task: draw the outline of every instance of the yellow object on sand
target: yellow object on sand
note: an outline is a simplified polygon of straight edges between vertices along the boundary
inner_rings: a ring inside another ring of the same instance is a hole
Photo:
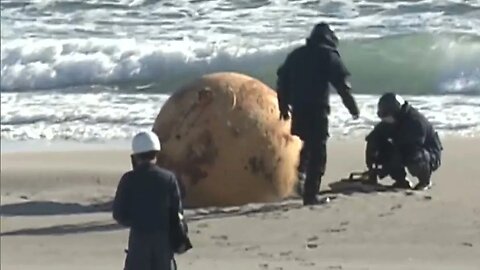
[[[154,131],[159,137],[162,147],[158,160],[158,164],[174,171],[185,189],[185,205],[191,207],[240,205],[255,202],[270,202],[279,200],[292,194],[297,180],[296,169],[299,159],[299,153],[302,143],[298,137],[290,135],[290,121],[280,121],[276,92],[258,80],[238,73],[216,73],[203,76],[175,92],[163,106],[154,124]]]

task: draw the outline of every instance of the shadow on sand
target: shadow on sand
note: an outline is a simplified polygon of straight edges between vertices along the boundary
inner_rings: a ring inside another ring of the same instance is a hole
[[[190,222],[203,220],[239,216],[248,216],[273,212],[284,212],[303,207],[299,195],[280,202],[274,203],[257,203],[240,206],[226,207],[216,207],[192,209],[185,209],[185,218]],[[34,216],[57,215],[68,215],[103,212],[111,212],[112,201],[108,202],[88,205],[83,205],[76,203],[66,203],[42,201],[36,201],[1,206],[1,216]],[[0,236],[10,236],[27,235],[31,236],[46,235],[60,235],[120,230],[123,228],[118,225],[112,219],[112,222],[92,222],[76,224],[68,224],[39,228],[30,228],[1,233]],[[372,193],[393,192],[396,191],[386,186],[366,184],[360,181],[353,181],[349,179],[343,179],[329,184],[330,190],[321,191],[319,194],[324,196],[341,194],[346,195],[351,195],[357,193]]]
[[[67,203],[47,201],[29,201],[29,202],[10,204],[0,206],[0,216],[4,217],[33,216],[69,215],[105,212],[111,212],[112,201],[87,205],[84,205],[76,203]],[[11,236],[26,235],[30,236],[49,235],[60,235],[108,231],[121,229],[122,227],[116,224],[113,222],[91,222],[75,224],[65,224],[39,228],[28,228],[5,232],[1,232],[0,236]]]
[[[34,216],[57,215],[67,215],[80,214],[102,212],[107,212],[111,211],[112,201],[87,205],[83,205],[78,203],[69,203],[46,201],[28,201],[28,202],[9,204],[0,206],[0,216]]]
[[[321,191],[320,194],[323,195],[335,194],[352,195],[356,193],[365,193],[363,194],[373,193],[394,192],[395,190],[388,186],[383,185],[379,184],[368,184],[363,181],[359,180],[352,180],[348,178],[345,178],[338,181],[329,184],[330,190]]]
[[[31,236],[54,235],[59,235],[76,234],[83,233],[100,232],[116,230],[120,230],[123,228],[121,226],[113,223],[89,222],[87,223],[58,225],[54,226],[39,228],[30,228],[22,229],[3,233],[0,233],[0,236]]]

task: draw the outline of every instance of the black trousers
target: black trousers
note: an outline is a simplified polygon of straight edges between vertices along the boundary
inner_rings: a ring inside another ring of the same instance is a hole
[[[168,233],[164,232],[152,233],[145,233],[132,230],[130,231],[127,255],[125,262],[124,270],[174,270],[173,252],[171,250]]]
[[[328,125],[328,114],[327,110],[312,106],[303,106],[305,107],[295,108],[292,114],[292,134],[299,136],[304,143],[300,154],[300,162],[298,171],[306,173],[306,177],[303,196],[304,202],[310,202],[315,199],[321,184],[321,179],[324,174],[326,169],[327,155]]]
[[[423,148],[420,148],[413,152],[408,154],[404,154],[389,141],[382,141],[378,142],[368,141],[366,153],[367,165],[369,167],[373,164],[381,165],[382,169],[378,172],[380,179],[389,176],[396,181],[406,181],[406,170],[407,168],[411,175],[418,178],[420,182],[429,182],[432,173],[436,168],[436,166],[439,162],[440,156]]]

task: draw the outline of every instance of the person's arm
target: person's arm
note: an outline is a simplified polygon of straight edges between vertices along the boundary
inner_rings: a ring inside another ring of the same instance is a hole
[[[170,185],[171,191],[170,201],[171,211],[172,215],[178,215],[178,213],[182,213],[183,215],[183,207],[181,201],[180,191],[178,181],[175,175],[173,173],[171,176],[171,187]]]
[[[392,134],[393,128],[391,124],[381,122],[376,125],[371,132],[367,135],[365,139],[367,143],[366,146],[365,157],[367,166],[370,170],[375,162],[376,163],[378,158],[381,145],[382,145],[388,141]]]
[[[406,157],[410,162],[417,162],[420,157],[416,154],[421,152],[420,150],[424,147],[426,139],[427,134],[427,130],[424,124],[419,120],[413,120],[408,126],[405,130],[402,130],[402,134],[397,137],[401,138],[399,142],[399,147]]]
[[[181,197],[178,180],[174,174],[172,174],[171,179],[171,194],[170,211],[171,221],[173,226],[171,234],[171,242],[174,253],[181,254],[192,248],[192,244],[188,236],[188,226],[183,216],[183,209],[181,201]]]
[[[330,63],[329,80],[336,90],[340,96],[344,105],[349,111],[354,118],[358,118],[359,114],[360,113],[356,102],[351,92],[351,85],[348,79],[350,73],[346,67],[341,59],[340,55],[336,51],[331,53]]]
[[[114,219],[120,224],[127,227],[130,226],[130,220],[128,208],[128,203],[129,199],[128,192],[129,192],[128,187],[128,173],[123,175],[118,185],[113,204],[112,214]]]
[[[372,131],[366,136],[366,141],[377,142],[382,142],[387,140],[392,137],[393,127],[393,125],[388,123],[381,122],[377,124],[376,124]]]
[[[289,84],[289,66],[288,62],[289,57],[288,56],[284,63],[278,68],[277,73],[277,96],[280,113],[280,119],[288,119],[289,115],[288,116],[289,110],[289,104],[288,102],[290,93]]]

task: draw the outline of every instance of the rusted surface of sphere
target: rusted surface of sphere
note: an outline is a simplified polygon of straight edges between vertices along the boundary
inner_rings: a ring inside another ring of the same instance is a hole
[[[162,149],[159,155],[158,164],[175,172],[184,190],[184,204],[189,207],[238,205],[255,202],[270,202],[279,200],[291,194],[296,183],[296,169],[299,159],[301,141],[298,137],[290,135],[290,121],[279,121],[279,111],[275,91],[256,79],[237,73],[216,73],[203,76],[174,92],[162,108],[154,124],[154,131],[159,137],[162,144]]]

